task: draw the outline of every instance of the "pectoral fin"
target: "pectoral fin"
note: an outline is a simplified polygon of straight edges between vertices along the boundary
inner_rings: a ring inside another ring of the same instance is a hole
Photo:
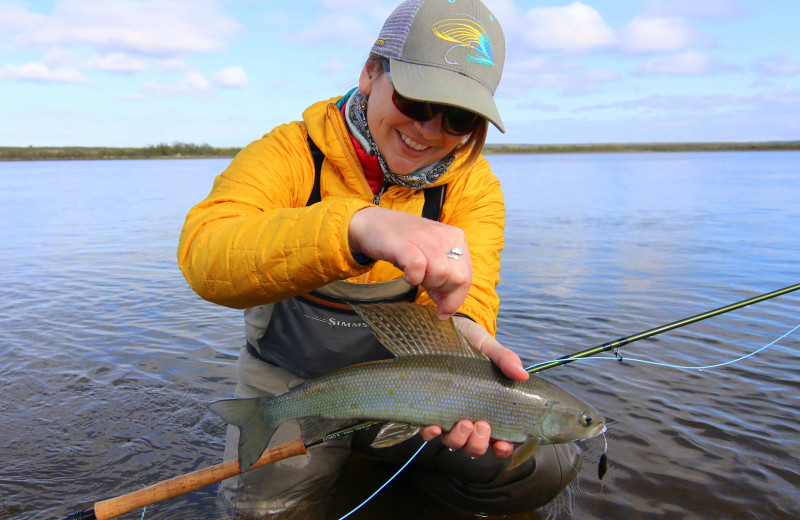
[[[416,435],[422,428],[419,426],[403,423],[387,422],[381,429],[376,437],[370,445],[373,448],[386,448],[400,443]]]
[[[297,419],[301,430],[301,438],[306,445],[324,438],[328,434],[353,423],[355,421],[329,420],[318,417],[310,416]]]
[[[540,438],[532,437],[523,444],[515,449],[511,459],[511,463],[507,466],[507,470],[513,469],[528,460],[536,451],[540,444]]]

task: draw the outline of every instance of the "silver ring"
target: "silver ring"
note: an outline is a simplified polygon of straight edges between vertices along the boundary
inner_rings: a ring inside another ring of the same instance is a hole
[[[460,256],[464,254],[463,250],[459,247],[454,247],[450,252],[446,254],[446,257],[457,260],[461,259],[460,258]]]

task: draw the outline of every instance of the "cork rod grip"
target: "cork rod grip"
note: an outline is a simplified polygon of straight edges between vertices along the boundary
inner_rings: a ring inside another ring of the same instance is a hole
[[[166,480],[137,491],[124,495],[95,503],[94,507],[95,519],[100,520],[110,519],[130,511],[163,501],[201,488],[237,475],[241,474],[237,460],[231,460],[206,468]],[[296,439],[267,450],[249,470],[264,466],[289,457],[305,454],[307,449],[300,438]]]

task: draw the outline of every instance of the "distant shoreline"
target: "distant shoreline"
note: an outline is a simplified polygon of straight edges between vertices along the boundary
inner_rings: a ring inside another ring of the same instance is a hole
[[[203,158],[232,158],[242,149],[238,147],[218,148],[205,144],[201,145],[178,143],[137,147],[0,147],[0,161],[80,160],[154,159]],[[484,154],[558,154],[581,153],[637,153],[660,152],[707,152],[730,151],[800,151],[800,141],[777,141],[775,142],[719,142],[697,143],[628,143],[543,145],[527,144],[487,144],[484,149]]]

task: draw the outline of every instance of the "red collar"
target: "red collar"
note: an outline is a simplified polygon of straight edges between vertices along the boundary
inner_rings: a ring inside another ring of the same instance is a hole
[[[371,155],[366,152],[359,142],[350,132],[348,127],[348,134],[354,146],[364,171],[366,179],[374,195],[380,192],[383,182],[383,173],[376,155]],[[346,105],[342,109],[342,114],[345,118],[344,112]],[[347,127],[346,120],[344,125]]]

